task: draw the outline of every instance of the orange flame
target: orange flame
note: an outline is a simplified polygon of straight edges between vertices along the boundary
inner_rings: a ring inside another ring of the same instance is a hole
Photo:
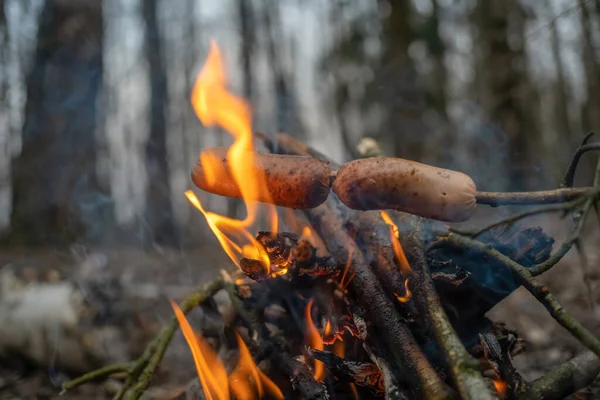
[[[311,314],[311,310],[313,302],[313,299],[310,299],[306,306],[305,310],[306,330],[306,340],[311,348],[322,351],[324,349],[324,345],[321,336],[314,323]],[[324,377],[325,373],[324,365],[321,361],[315,360],[314,363],[314,378],[318,381],[322,381]]]
[[[171,301],[172,306],[185,338],[192,353],[199,378],[207,400],[225,400],[229,399],[229,389],[226,369],[213,350],[205,341],[202,336],[195,333],[189,324],[182,311],[175,302]]]
[[[359,397],[358,392],[354,383],[349,383],[349,386],[352,392],[355,399],[358,400],[359,400]]]
[[[264,173],[258,173],[254,168],[254,150],[250,108],[244,100],[228,91],[226,87],[226,77],[219,49],[215,41],[211,39],[210,51],[203,68],[197,78],[191,97],[191,102],[198,117],[204,126],[218,126],[229,132],[234,138],[234,142],[230,147],[227,154],[231,174],[239,189],[248,214],[244,220],[238,220],[207,211],[192,191],[185,192],[189,201],[201,212],[226,253],[239,267],[239,258],[246,257],[260,260],[268,270],[271,265],[265,249],[258,243],[249,229],[255,223],[260,212],[264,211],[271,224],[271,231],[276,232],[278,223],[277,212],[275,206],[254,201],[252,199],[269,197]],[[202,157],[199,161],[206,172],[207,179],[217,176],[217,171],[223,166],[213,157]]]
[[[405,290],[405,294],[403,296],[396,294],[395,295],[396,297],[401,303],[405,303],[409,301],[412,297],[412,293],[409,288],[408,285],[408,279],[406,279],[404,285]]]
[[[326,337],[330,335],[332,330],[332,325],[329,319],[328,319],[325,326],[323,335]]]
[[[410,276],[412,270],[409,264],[405,254],[399,240],[399,230],[397,226],[393,221],[389,215],[384,211],[379,211],[385,223],[390,226],[390,235],[394,252],[397,260],[400,266],[401,273],[405,276]]]
[[[508,385],[507,384],[506,382],[500,379],[494,379],[493,381],[496,391],[500,394],[504,394],[507,390]]]
[[[395,256],[395,257],[400,267],[401,274],[405,277],[411,276],[413,272],[409,264],[399,240],[399,229],[388,214],[384,211],[380,211],[381,216],[386,224],[389,225],[390,235]],[[408,287],[408,278],[404,282],[405,292],[403,296],[395,294],[398,300],[403,303],[407,302],[412,298],[412,294]]]
[[[283,395],[280,389],[256,366],[248,349],[241,337],[236,332],[236,337],[240,353],[239,363],[230,376],[229,380],[229,384],[234,398],[238,400],[252,399],[256,398],[255,393],[255,388],[259,398],[263,398],[265,390],[269,393],[272,398],[283,399]]]
[[[354,277],[354,270],[351,275],[349,275],[347,281],[346,278],[352,264],[352,258],[355,250],[353,246],[350,246],[348,252],[348,258],[346,263],[345,268],[343,273],[339,284],[342,291],[345,290],[348,285],[352,280]]]
[[[344,358],[345,352],[345,346],[343,341],[341,340],[336,340],[332,346],[332,352],[339,357]]]
[[[230,400],[230,389],[234,399],[240,400],[251,400],[264,397],[266,391],[270,398],[285,399],[279,387],[256,366],[246,345],[240,336],[236,333],[240,356],[238,364],[229,377],[223,364],[214,351],[205,341],[202,336],[195,333],[189,324],[184,314],[174,301],[170,301],[185,338],[193,355],[198,375],[207,400]]]

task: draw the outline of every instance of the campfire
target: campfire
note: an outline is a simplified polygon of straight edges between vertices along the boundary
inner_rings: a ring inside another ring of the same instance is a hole
[[[240,220],[208,211],[191,189],[184,194],[203,215],[223,249],[237,267],[178,304],[172,303],[175,317],[138,359],[124,366],[110,366],[65,384],[65,391],[92,379],[126,371],[127,380],[115,398],[139,398],[147,387],[176,329],[181,328],[193,358],[205,399],[303,398],[307,400],[342,398],[431,399],[555,399],[564,397],[591,382],[600,369],[600,340],[563,309],[548,288],[534,278],[554,266],[577,242],[584,216],[598,197],[598,188],[572,188],[572,177],[589,138],[585,139],[567,175],[565,187],[544,192],[514,193],[479,193],[468,175],[406,160],[381,156],[361,159],[339,166],[323,155],[283,133],[271,136],[252,131],[251,110],[245,101],[230,92],[217,43],[211,42],[210,53],[193,89],[191,100],[200,121],[206,126],[218,126],[233,136],[234,142],[229,148],[204,149],[192,171],[192,180],[201,190],[243,200],[247,215]],[[488,319],[485,314],[521,285],[548,309],[551,315],[592,351],[554,369],[537,381],[527,382],[512,364],[512,357],[525,350],[518,333]],[[476,232],[457,232],[443,223],[468,221],[479,204],[550,204],[518,215]],[[223,290],[229,295],[233,318],[223,315],[223,332],[194,332],[185,316],[194,307],[215,308],[213,296]],[[555,211],[574,213],[574,227],[568,239],[553,251],[554,240],[539,228],[520,225],[520,220],[532,214]],[[264,144],[271,153],[257,151],[256,142]]]

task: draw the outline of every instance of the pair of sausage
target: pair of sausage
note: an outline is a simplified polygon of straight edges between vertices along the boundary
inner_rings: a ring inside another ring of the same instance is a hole
[[[398,158],[380,157],[355,160],[345,164],[336,172],[331,169],[328,162],[311,157],[254,153],[254,174],[264,174],[268,193],[263,193],[253,200],[267,202],[284,207],[302,209],[315,207],[323,203],[332,189],[346,206],[358,210],[393,209],[429,218],[450,222],[461,222],[470,218],[476,207],[476,186],[472,179],[465,174]],[[242,197],[229,172],[226,148],[213,148],[202,151],[200,159],[208,157],[221,161],[216,179],[213,172],[209,174],[200,161],[192,168],[192,179],[199,188],[212,193],[230,197]]]

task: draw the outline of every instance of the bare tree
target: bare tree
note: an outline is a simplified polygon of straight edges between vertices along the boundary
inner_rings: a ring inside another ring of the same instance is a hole
[[[556,90],[555,117],[556,128],[564,139],[566,144],[571,144],[573,138],[573,134],[568,113],[568,89],[566,81],[562,58],[562,52],[560,43],[560,39],[555,20],[553,19],[550,26],[551,32],[552,52],[557,73],[557,79],[555,85]]]
[[[380,0],[379,5],[387,9],[387,15],[382,22],[382,39],[384,48],[375,84],[382,88],[385,96],[383,100],[387,108],[387,120],[385,125],[390,129],[388,134],[393,140],[394,155],[418,159],[422,155],[424,140],[425,128],[420,120],[425,104],[425,92],[417,84],[415,68],[412,64],[408,51],[414,35],[410,24],[412,12],[411,1],[407,0],[387,1]]]
[[[446,46],[442,38],[439,30],[440,18],[440,8],[438,0],[433,0],[432,3],[433,8],[431,16],[426,23],[425,38],[430,53],[433,59],[432,84],[429,89],[433,108],[445,119],[447,119],[447,96],[446,89],[448,74],[445,65]]]
[[[75,2],[47,0],[39,17],[38,40],[32,67],[27,77],[27,96],[22,134],[22,151],[12,164],[13,207],[11,223],[13,240],[30,244],[41,243],[64,243],[80,238],[90,238],[104,222],[96,212],[102,208],[104,195],[97,190],[96,179],[95,131],[97,118],[96,103],[102,85],[102,46],[103,26],[101,1],[81,1]]]
[[[142,9],[143,17],[146,23],[145,48],[149,68],[150,82],[150,130],[146,145],[146,168],[148,180],[146,195],[145,222],[149,232],[146,243],[173,244],[179,242],[172,209],[166,135],[166,126],[165,103],[167,96],[167,85],[162,46],[158,24],[156,0],[142,1]]]
[[[531,153],[531,148],[535,143],[537,134],[530,119],[534,111],[525,108],[532,107],[526,96],[527,79],[525,75],[526,62],[524,48],[524,28],[525,14],[518,0],[492,0],[478,3],[475,16],[480,35],[480,43],[483,59],[482,68],[483,82],[481,96],[491,121],[499,126],[506,136],[508,143],[508,156],[504,163],[509,174],[508,181],[513,190],[525,189],[528,175],[526,164]]]
[[[8,97],[8,88],[9,52],[9,40],[4,0],[0,0],[0,231],[4,231],[9,223],[7,219],[10,208],[10,160],[11,156],[10,145],[10,116]]]
[[[600,62],[598,62],[598,56],[596,53],[596,46],[594,42],[593,33],[592,20],[589,7],[587,2],[583,0],[578,0],[578,4],[580,8],[580,19],[583,32],[583,48],[582,57],[586,75],[587,83],[586,87],[587,91],[587,98],[582,117],[585,130],[598,130],[600,126],[600,114],[598,110],[600,106]]]
[[[242,62],[244,93],[244,97],[251,102],[253,97],[253,83],[254,79],[252,57],[254,50],[256,38],[255,37],[255,29],[254,12],[251,0],[238,0],[237,4],[240,34],[241,39],[240,52]]]

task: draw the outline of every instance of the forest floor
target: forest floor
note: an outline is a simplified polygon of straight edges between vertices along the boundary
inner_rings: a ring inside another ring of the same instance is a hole
[[[106,258],[106,270],[128,284],[148,293],[154,300],[146,305],[141,312],[148,314],[154,328],[172,316],[168,300],[172,298],[178,300],[198,286],[215,278],[221,269],[231,269],[232,265],[216,243],[208,243],[193,251],[181,251],[167,250],[148,252],[132,249],[126,251],[108,250],[95,250]],[[520,288],[489,312],[490,319],[506,323],[507,327],[516,330],[524,340],[527,350],[515,358],[514,363],[528,380],[537,378],[554,366],[571,358],[582,350],[582,346],[551,318],[544,308],[524,289]],[[594,298],[592,303],[584,282],[582,270],[577,253],[573,251],[540,279],[550,287],[565,308],[594,332],[600,334],[600,308],[591,304],[600,304],[600,291],[596,290],[600,281],[600,229],[590,221],[584,240],[589,266],[590,281]],[[54,366],[17,368],[12,364],[0,362],[0,400],[17,399],[49,399],[58,397],[58,384],[68,377],[64,372],[55,370]],[[8,265],[18,268],[22,274],[29,274],[32,279],[46,280],[75,273],[78,266],[72,253],[63,253],[52,250],[32,252],[13,250],[0,253],[0,271]],[[196,374],[191,357],[181,334],[177,333],[153,386],[144,399],[161,399],[176,398]],[[110,384],[86,385],[65,395],[62,399],[109,399]],[[550,220],[544,216],[526,221],[528,226],[543,226],[559,245],[568,230],[568,221]],[[496,219],[498,214],[488,214],[472,223],[479,226],[482,219]],[[139,347],[145,343],[136,343]]]

